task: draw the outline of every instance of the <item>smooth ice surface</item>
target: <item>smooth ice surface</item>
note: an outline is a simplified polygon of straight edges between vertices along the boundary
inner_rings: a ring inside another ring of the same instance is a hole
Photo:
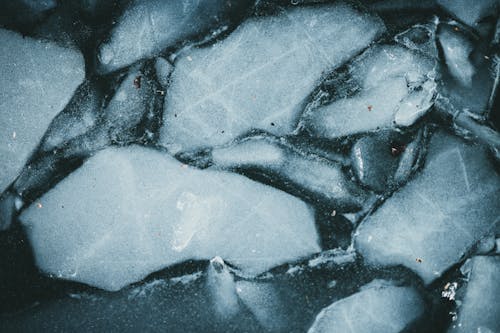
[[[366,218],[357,230],[355,241],[355,246],[368,263],[376,265],[403,265],[415,271],[427,284],[433,281],[451,266],[459,261],[482,237],[490,232],[499,221],[500,211],[500,201],[496,200],[500,192],[500,180],[483,149],[479,146],[468,145],[459,139],[438,131],[432,138],[425,166],[421,173],[391,197],[370,216]]]
[[[424,312],[424,304],[421,298],[413,288],[408,287],[382,286],[370,286],[351,296],[336,302],[322,310],[317,316],[308,333],[327,333],[331,332],[346,333],[399,333],[413,321],[419,317]]]
[[[198,0],[170,1],[158,0],[134,0],[118,20],[116,27],[112,30],[109,40],[100,46],[98,53],[99,68],[104,72],[110,72],[129,65],[141,59],[151,57],[157,54],[165,48],[172,47],[184,40],[196,37],[200,34],[208,33],[210,29],[216,28],[223,23],[223,18],[240,6],[251,2],[246,0],[233,3],[223,0],[202,1]]]
[[[280,179],[288,184],[294,184],[298,191],[304,190],[308,194],[326,201],[336,207],[340,211],[350,211],[359,209],[367,198],[368,194],[356,186],[343,172],[339,163],[332,162],[318,156],[305,154],[293,149],[281,141],[275,138],[262,136],[253,136],[225,147],[217,147],[212,150],[212,161],[216,167],[224,169],[256,169],[276,179]]]
[[[219,256],[248,274],[258,274],[272,267],[319,251],[313,211],[301,201],[283,192],[255,182],[241,176],[224,172],[194,169],[182,164],[166,154],[149,149],[132,146],[119,149],[109,148],[96,154],[79,169],[65,179],[24,212],[21,217],[33,247],[37,264],[43,271],[61,278],[83,282],[106,290],[117,290],[130,283],[140,280],[150,273],[170,265],[190,259],[208,259]]]
[[[466,290],[464,298],[461,300],[461,304],[458,308],[458,315],[457,320],[452,323],[448,332],[482,332],[486,333],[493,332],[500,332],[500,304],[498,301],[498,292],[500,289],[500,256],[479,256],[471,258],[466,264],[469,268],[468,277],[468,281],[465,285]]]
[[[325,138],[335,138],[393,126],[396,116],[400,125],[410,125],[420,116],[428,110],[429,106],[420,105],[421,99],[428,105],[432,97],[417,95],[413,97],[416,91],[425,89],[424,86],[428,80],[432,82],[434,65],[432,60],[400,46],[382,45],[369,49],[351,63],[348,69],[348,78],[335,89],[342,90],[342,85],[354,85],[353,94],[346,96],[341,96],[330,103],[310,110],[302,117],[303,126],[314,136]]]
[[[304,100],[325,73],[332,70],[366,47],[384,31],[384,27],[378,18],[360,12],[345,4],[340,3],[333,5],[320,5],[290,8],[275,16],[253,17],[248,19],[225,39],[209,47],[189,49],[178,56],[165,101],[164,122],[161,134],[161,143],[173,152],[226,143],[252,129],[262,129],[276,135],[282,135],[292,132],[302,109]]]
[[[2,47],[0,54],[0,74],[2,81],[0,88],[0,192],[2,192],[17,175],[34,149],[38,145],[41,138],[51,121],[67,104],[76,88],[82,83],[84,76],[84,63],[82,55],[77,51],[60,47],[52,43],[38,41],[11,31],[0,29],[0,43]]]

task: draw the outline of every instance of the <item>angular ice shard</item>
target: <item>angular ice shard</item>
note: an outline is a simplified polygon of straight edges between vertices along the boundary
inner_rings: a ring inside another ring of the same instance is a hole
[[[218,257],[214,257],[210,261],[207,274],[207,285],[213,306],[217,314],[222,317],[230,317],[235,315],[239,311],[238,296],[236,292],[236,285],[233,276],[222,258]]]
[[[60,47],[52,43],[38,41],[7,30],[0,29],[0,43],[2,47],[0,54],[0,74],[5,81],[0,87],[0,126],[1,130],[0,141],[0,193],[4,190],[19,172],[32,152],[36,147],[51,121],[66,105],[76,89],[82,82],[85,74],[83,56],[77,51]]]
[[[77,89],[74,95],[64,110],[56,116],[50,125],[45,134],[41,144],[40,149],[44,151],[49,151],[78,136],[83,134],[96,124],[99,114],[101,103],[102,94],[98,90],[93,82],[87,80]]]
[[[466,38],[467,37],[458,31],[455,31],[451,25],[441,24],[438,31],[438,39],[441,46],[446,64],[451,75],[463,85],[466,86],[470,86],[472,82],[472,77],[475,73],[475,69],[470,59],[474,46],[471,41]]]
[[[351,296],[336,302],[325,308],[318,314],[308,333],[327,333],[331,332],[354,333],[399,333],[424,313],[424,302],[417,292],[412,287],[400,287],[388,285],[382,285],[378,286],[368,286],[357,293]]]
[[[77,281],[108,290],[117,290],[130,283],[140,280],[153,271],[190,259],[208,259],[219,256],[247,274],[258,274],[272,267],[319,251],[318,238],[314,223],[314,213],[305,203],[285,193],[234,174],[217,171],[192,169],[163,153],[149,149],[132,146],[118,149],[109,148],[96,154],[83,165],[24,211],[20,218],[26,229],[34,251],[36,262],[41,270],[56,277]]]
[[[269,331],[275,332],[283,330],[286,326],[286,322],[283,316],[284,310],[284,306],[281,302],[273,286],[269,283],[263,282],[259,283],[244,280],[236,282],[236,290],[239,297],[242,302],[250,311],[255,317],[262,327]]]
[[[246,138],[229,146],[214,148],[211,152],[211,162],[218,168],[233,170],[256,170],[270,178],[281,181],[288,185],[287,190],[294,194],[314,200],[320,199],[332,205],[339,212],[346,212],[359,210],[369,195],[348,178],[343,171],[340,163],[330,161],[312,154],[307,154],[295,149],[285,141],[276,138],[258,135]]]
[[[482,0],[478,1],[462,0],[437,0],[438,4],[452,15],[473,28],[478,29],[480,24],[484,18],[491,16],[495,16],[500,8],[498,0]]]
[[[306,98],[325,73],[334,69],[366,47],[385,30],[380,19],[361,12],[344,3],[338,3],[333,5],[320,5],[290,8],[281,12],[276,16],[253,17],[244,22],[224,40],[209,47],[188,49],[178,56],[165,101],[164,121],[160,143],[174,153],[181,151],[227,143],[252,129],[261,129],[276,135],[288,134],[294,130]]]
[[[500,201],[496,199],[500,194],[500,179],[482,147],[469,145],[457,138],[438,132],[432,138],[425,166],[421,173],[390,198],[370,216],[363,221],[356,233],[355,246],[369,264],[376,265],[402,265],[414,270],[427,285],[440,276],[443,272],[456,263],[484,236],[493,230],[495,226],[500,220]]]
[[[400,46],[383,45],[373,47],[365,52],[348,65],[345,70],[333,75],[346,77],[332,89],[339,91],[347,91],[347,94],[339,94],[334,92],[334,97],[332,102],[308,110],[301,119],[302,125],[313,136],[324,138],[335,138],[394,126],[395,116],[398,121],[398,125],[409,126],[430,108],[432,99],[434,63],[431,59]]]
[[[204,34],[208,34],[212,30],[227,24],[232,15],[236,15],[243,8],[250,5],[252,1],[246,0],[235,2],[223,0],[201,1],[197,0],[177,1],[151,0],[134,0],[118,20],[116,27],[112,30],[109,40],[100,46],[98,53],[98,60],[101,72],[110,72],[129,65],[143,58],[149,58],[159,53],[164,49],[171,48],[187,40],[200,37]]]
[[[498,296],[500,288],[500,256],[478,256],[468,260],[464,266],[468,272],[468,280],[466,287],[465,296],[460,300],[461,304],[458,308],[458,313],[457,320],[452,322],[448,331],[449,333],[460,332],[500,332],[500,304],[498,300]]]
[[[160,57],[158,57],[155,62],[155,66],[156,76],[158,81],[161,86],[165,89],[169,86],[170,76],[173,70],[173,65],[168,61],[164,58]]]

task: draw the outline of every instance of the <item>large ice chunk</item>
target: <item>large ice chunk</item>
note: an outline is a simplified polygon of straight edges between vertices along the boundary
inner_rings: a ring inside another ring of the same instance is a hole
[[[331,332],[352,333],[398,333],[423,314],[424,308],[424,302],[414,288],[409,287],[383,286],[368,286],[357,293],[351,296],[336,302],[325,308],[319,313],[308,333],[327,333]]]
[[[500,304],[498,301],[498,292],[500,288],[500,256],[477,256],[466,262],[463,269],[468,270],[468,280],[465,295],[458,310],[458,319],[451,324],[449,332],[500,332]]]
[[[84,61],[81,53],[73,50],[59,47],[52,43],[39,41],[26,37],[11,31],[0,29],[0,43],[2,47],[0,54],[0,74],[4,81],[0,86],[0,191],[1,193],[16,176],[40,140],[51,121],[67,104],[76,88],[81,84],[84,78]]]
[[[129,65],[141,59],[152,57],[164,49],[171,47],[188,39],[195,38],[202,34],[207,34],[210,29],[214,29],[227,23],[227,16],[236,15],[239,9],[252,4],[250,0],[234,2],[222,0],[202,1],[196,0],[178,1],[150,0],[134,0],[126,10],[111,33],[110,39],[99,47],[98,58],[100,69],[104,72],[109,72]]]
[[[498,0],[482,0],[478,1],[462,0],[437,0],[437,3],[447,11],[460,20],[473,28],[481,30],[480,24],[483,22],[483,19],[489,16],[495,16],[500,8]]]
[[[305,99],[321,78],[322,74],[335,68],[366,47],[385,30],[379,19],[358,11],[343,3],[332,5],[324,5],[290,8],[276,16],[254,17],[247,20],[225,39],[209,47],[190,49],[178,56],[165,102],[164,123],[161,134],[161,143],[173,152],[226,143],[253,128],[265,130],[276,135],[283,135],[291,132],[295,127]]]
[[[335,88],[333,102],[308,109],[302,119],[302,126],[314,136],[325,138],[336,138],[382,128],[392,127],[395,123],[400,126],[410,126],[431,107],[435,88],[433,81],[434,69],[434,62],[430,59],[400,46],[382,45],[369,49],[351,63],[342,71],[334,73],[334,77],[343,77]]]
[[[368,263],[379,265],[403,265],[413,270],[427,283],[432,282],[451,266],[456,263],[485,235],[498,223],[500,214],[500,203],[497,199],[500,194],[500,179],[482,147],[468,145],[459,139],[439,132],[432,137],[428,158],[422,173],[407,184],[403,189],[396,193],[360,225],[355,240],[355,245]]]
[[[79,169],[65,179],[24,212],[21,217],[33,247],[37,264],[43,271],[61,278],[78,281],[109,290],[116,290],[166,266],[190,259],[208,259],[219,256],[249,274],[258,274],[274,266],[317,252],[319,248],[313,213],[304,202],[283,192],[257,183],[239,175],[217,171],[192,169],[161,152],[134,146],[118,149],[109,148],[96,154]]]

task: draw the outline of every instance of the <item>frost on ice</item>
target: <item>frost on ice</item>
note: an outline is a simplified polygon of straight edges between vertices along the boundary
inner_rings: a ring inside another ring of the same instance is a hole
[[[257,274],[288,261],[292,261],[319,251],[318,238],[315,227],[313,211],[303,202],[281,191],[256,183],[241,176],[218,171],[192,169],[163,153],[148,149],[133,146],[119,149],[109,148],[98,153],[39,200],[40,206],[32,205],[21,216],[34,250],[37,266],[47,273],[62,278],[77,281],[108,290],[117,290],[130,283],[138,281],[154,271],[190,259],[208,259],[219,256],[248,274]]]
[[[435,88],[434,79],[434,60],[400,46],[386,45],[372,47],[355,59],[345,68],[333,74],[333,80],[338,77],[339,83],[335,87],[331,102],[317,107],[312,106],[303,116],[301,121],[302,125],[312,136],[331,139],[359,133],[372,131],[377,129],[393,127],[395,123],[402,127],[411,125],[419,118],[428,111],[432,104],[432,100]]]
[[[292,133],[302,109],[304,100],[325,73],[335,68],[366,47],[385,30],[379,19],[360,12],[345,4],[322,5],[288,9],[276,16],[250,17],[225,39],[209,47],[188,49],[178,56],[165,101],[164,122],[161,134],[161,144],[175,152],[227,143],[252,129],[262,129],[276,135]]]
[[[399,333],[412,322],[421,316],[424,310],[424,305],[423,301],[417,292],[412,287],[400,287],[388,285],[383,286],[367,286],[357,293],[349,297],[338,301],[323,309],[317,316],[308,333],[315,333],[344,332],[347,333]]]
[[[500,193],[500,181],[484,150],[480,147],[469,145],[457,138],[438,132],[432,138],[426,164],[421,173],[391,197],[377,210],[363,221],[356,233],[355,245],[367,262],[376,265],[403,265],[415,271],[427,284],[433,281],[470,251],[479,240],[494,229],[495,224],[499,223],[500,209],[500,202],[496,199]]]
[[[77,51],[60,47],[52,43],[35,40],[7,30],[0,29],[0,42],[2,49],[0,53],[0,73],[4,81],[0,86],[0,193],[4,190],[15,178],[39,142],[51,121],[65,106],[71,98],[76,88],[83,82],[85,69],[82,55]]]

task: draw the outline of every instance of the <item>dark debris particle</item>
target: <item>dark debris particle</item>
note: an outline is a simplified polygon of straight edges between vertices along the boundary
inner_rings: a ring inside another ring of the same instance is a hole
[[[405,151],[406,147],[407,146],[403,144],[393,143],[391,147],[391,155],[395,157],[399,156],[399,155]]]
[[[141,88],[141,81],[142,77],[141,76],[137,76],[134,80],[133,85],[134,83],[135,88],[137,89]]]
[[[275,126],[275,123],[273,122],[269,123],[272,125],[270,126]]]

